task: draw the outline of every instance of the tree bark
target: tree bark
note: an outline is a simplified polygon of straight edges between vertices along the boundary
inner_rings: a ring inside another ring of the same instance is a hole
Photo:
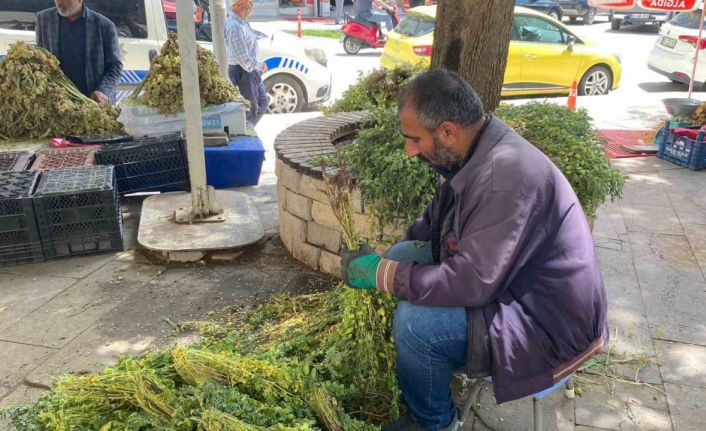
[[[511,30],[511,25],[515,0],[440,0],[437,6],[436,21],[431,65],[431,69],[444,69],[456,72],[471,84],[478,94],[484,105],[486,111],[494,111],[500,103],[500,97],[507,60]]]

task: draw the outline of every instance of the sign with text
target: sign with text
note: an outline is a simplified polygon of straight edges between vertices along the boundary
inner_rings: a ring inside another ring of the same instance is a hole
[[[640,0],[639,4],[643,9],[658,11],[674,11],[676,12],[696,10],[698,1],[696,0]]]
[[[589,0],[589,5],[596,8],[603,9],[629,9],[634,7],[637,0]]]

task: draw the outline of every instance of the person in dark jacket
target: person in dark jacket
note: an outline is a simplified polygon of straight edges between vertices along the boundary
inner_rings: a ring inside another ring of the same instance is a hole
[[[365,245],[357,252],[342,249],[342,273],[347,284],[354,288],[375,289],[400,299],[393,325],[397,354],[397,371],[403,399],[419,425],[407,428],[395,423],[386,429],[458,430],[459,426],[449,388],[454,371],[463,371],[472,377],[491,376],[497,403],[515,400],[543,390],[575,371],[583,362],[603,350],[608,340],[606,295],[588,223],[573,189],[558,168],[540,151],[492,115],[485,115],[481,102],[470,85],[450,71],[426,71],[410,81],[399,96],[398,109],[407,155],[425,160],[444,177],[424,215],[409,227],[405,240],[397,243],[382,258]]]
[[[38,13],[35,28],[38,46],[45,48],[59,59],[61,69],[82,93],[103,104],[109,104],[114,98],[117,85],[121,75],[123,65],[120,55],[117,30],[113,22],[104,16],[87,8],[81,0],[55,0],[56,7],[45,10]]]

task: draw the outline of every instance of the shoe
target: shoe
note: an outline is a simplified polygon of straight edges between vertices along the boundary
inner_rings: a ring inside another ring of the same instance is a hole
[[[423,431],[423,428],[418,424],[416,420],[411,414],[407,413],[402,415],[398,420],[390,424],[382,426],[381,431]]]

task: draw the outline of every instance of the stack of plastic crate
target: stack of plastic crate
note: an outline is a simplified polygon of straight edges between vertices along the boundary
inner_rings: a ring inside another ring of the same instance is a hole
[[[37,180],[37,173],[28,171],[16,172],[0,172],[0,266],[43,261],[43,256],[39,233],[35,218],[31,195]]]
[[[43,149],[36,152],[36,157],[30,169],[34,171],[43,171],[47,170],[74,167],[91,166],[95,165],[95,157],[96,147],[72,147],[74,148]]]
[[[189,190],[190,186],[185,141],[181,133],[156,137],[144,138],[123,143],[105,145],[96,154],[96,160],[99,165],[114,165],[118,188],[120,195],[139,192]]]
[[[13,151],[11,152],[0,152],[0,171],[21,171],[26,170],[30,163],[32,159],[31,153],[24,151]]]
[[[43,172],[34,195],[34,208],[45,259],[49,260],[57,258],[81,255],[123,249],[122,228],[122,220],[113,167],[109,166],[84,167],[57,169]]]

